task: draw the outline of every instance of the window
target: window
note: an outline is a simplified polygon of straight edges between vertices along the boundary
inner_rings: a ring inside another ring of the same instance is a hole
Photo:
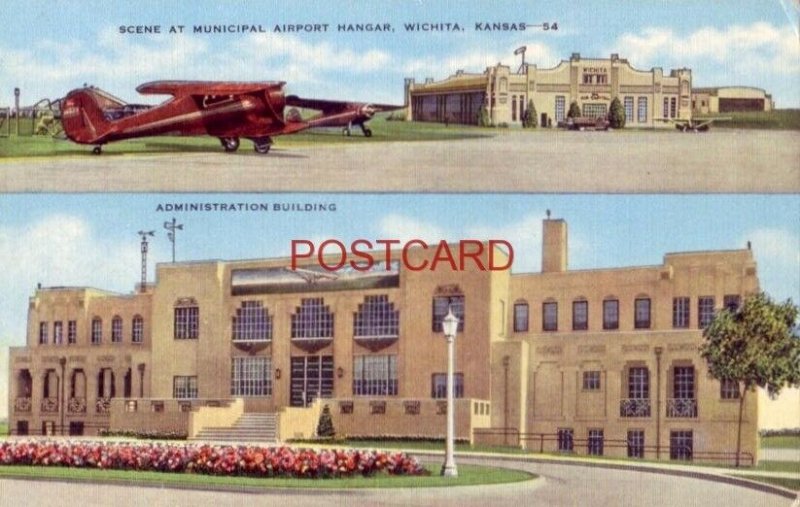
[[[184,306],[174,308],[174,339],[198,339],[199,335],[199,307],[195,306]]]
[[[599,84],[607,84],[608,81],[607,80],[608,76],[605,74],[600,74],[596,76],[596,83]]]
[[[670,99],[670,118],[676,118],[677,114],[677,98],[674,97]]]
[[[673,299],[673,328],[688,328],[690,324],[690,299],[687,297],[677,297]]]
[[[527,332],[529,329],[529,308],[527,302],[518,302],[514,304],[514,321],[513,319],[514,332]]]
[[[144,321],[142,317],[138,315],[135,315],[132,321],[132,343],[143,343],[144,325]]]
[[[670,459],[675,460],[691,460],[693,452],[693,434],[691,430],[674,430],[670,432]]]
[[[91,344],[100,344],[102,341],[102,320],[98,317],[94,317],[91,323]]]
[[[555,96],[555,117],[556,123],[563,122],[565,119],[565,96]]]
[[[68,344],[75,344],[77,341],[77,324],[75,320],[68,321],[67,338]]]
[[[644,458],[645,443],[644,436],[644,430],[628,430],[627,435],[627,457]]]
[[[582,113],[584,117],[594,118],[603,117],[607,116],[607,108],[606,104],[600,103],[583,103],[583,109]]]
[[[573,330],[588,330],[588,302],[584,300],[573,302],[573,322],[572,326]]]
[[[447,394],[447,375],[444,373],[434,373],[432,376],[432,398],[446,398]],[[461,398],[464,396],[463,373],[454,373],[454,398]]]
[[[709,325],[713,321],[715,302],[713,296],[703,296],[698,298],[698,324],[699,328],[703,329]]]
[[[232,336],[234,341],[266,341],[272,339],[272,320],[267,311],[260,301],[242,301],[240,307],[236,310],[236,314],[232,320]]]
[[[180,399],[197,398],[197,376],[173,376],[173,398]]]
[[[649,399],[649,370],[645,367],[631,367],[628,372],[628,397],[631,399]]]
[[[739,309],[741,299],[739,295],[725,295],[723,301],[723,307],[732,313],[735,312]]]
[[[399,310],[394,308],[394,304],[389,301],[388,295],[373,295],[364,297],[364,302],[358,306],[358,312],[354,313],[354,336],[359,337],[395,337],[399,336]]]
[[[545,302],[542,306],[542,331],[557,331],[558,327],[558,311],[557,302]]]
[[[635,301],[635,312],[634,327],[637,329],[646,329],[651,327],[651,300],[648,298],[637,298]]]
[[[722,379],[720,383],[720,395],[721,399],[727,399],[727,400],[739,398],[739,382],[735,380],[731,379]]]
[[[638,115],[637,119],[639,123],[646,123],[648,115],[648,101],[647,97],[639,97],[638,100],[637,107],[638,111]]]
[[[353,388],[353,395],[372,396],[378,396],[397,395],[398,391],[397,372],[397,360],[396,355],[378,355],[374,356],[354,356],[354,363]]]
[[[573,444],[573,440],[574,432],[572,428],[559,428],[557,431],[557,435],[558,451],[565,452],[572,452],[574,447]]]
[[[296,311],[291,317],[291,338],[332,338],[334,335],[334,315],[330,312],[329,307],[325,305],[323,298],[306,298],[301,300],[301,305],[296,307]]]
[[[450,309],[459,320],[457,332],[463,332],[464,328],[465,308],[464,299],[464,295],[452,295],[450,296],[437,296],[433,298],[433,313],[432,330],[435,332],[443,332],[442,322]]]
[[[60,320],[53,323],[53,343],[59,345],[63,344],[63,324]]]
[[[587,450],[587,455],[593,455],[602,456],[603,454],[604,434],[602,429],[588,429]]]
[[[270,396],[272,393],[271,359],[267,357],[232,357],[231,384],[231,396]]]
[[[516,95],[512,95],[512,121],[516,122],[517,120],[517,97]]]
[[[112,326],[111,339],[112,343],[122,343],[122,320],[120,316],[115,316],[112,320]]]
[[[673,389],[674,398],[679,399],[694,399],[694,382],[695,372],[693,366],[675,366],[673,373],[674,382]]]
[[[615,330],[619,328],[619,300],[614,299],[603,300],[603,330]]]
[[[668,118],[669,116],[669,98],[665,97],[664,96],[662,109],[663,117],[664,118]]]
[[[595,391],[601,389],[601,371],[583,371],[583,390],[588,391]]]
[[[49,324],[45,321],[41,321],[39,328],[39,345],[46,345],[48,342],[48,328]]]
[[[627,96],[624,99],[624,107],[626,120],[632,122],[634,117],[634,101],[633,97]]]

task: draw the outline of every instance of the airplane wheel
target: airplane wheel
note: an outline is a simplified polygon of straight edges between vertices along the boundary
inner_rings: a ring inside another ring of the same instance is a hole
[[[367,128],[364,128],[363,132],[365,137],[370,137],[372,136],[372,132],[371,129]]]
[[[272,139],[268,137],[261,137],[257,139],[253,139],[253,149],[258,153],[262,155],[266,155],[269,151],[272,146]]]
[[[223,147],[226,152],[235,152],[239,148],[240,142],[237,137],[227,137],[225,138],[220,138],[220,141]]]
[[[102,149],[101,146],[96,146],[92,149],[92,153],[95,155],[99,155],[102,153]]]
[[[344,127],[342,133],[342,135],[347,136],[351,136],[351,132],[349,128],[348,127]]]

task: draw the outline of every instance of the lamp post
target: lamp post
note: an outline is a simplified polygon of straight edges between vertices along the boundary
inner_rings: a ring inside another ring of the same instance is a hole
[[[443,329],[445,337],[447,341],[448,349],[447,388],[447,424],[446,447],[445,461],[441,471],[441,475],[447,477],[457,477],[458,473],[454,458],[454,433],[455,429],[454,418],[454,347],[459,321],[450,308],[447,315],[443,318]]]

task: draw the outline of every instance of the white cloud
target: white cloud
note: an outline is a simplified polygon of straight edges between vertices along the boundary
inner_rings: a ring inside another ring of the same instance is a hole
[[[83,219],[67,215],[51,215],[25,227],[0,226],[0,263],[10,268],[0,271],[0,286],[4,287],[5,296],[4,303],[0,308],[0,347],[7,344],[24,345],[28,298],[34,294],[37,283],[47,286],[92,286],[104,289],[127,292],[132,290],[140,275],[140,259],[139,246],[136,241],[121,241],[92,230]]]
[[[548,68],[556,65],[560,60],[555,51],[545,44],[538,42],[531,42],[526,44],[518,44],[501,49],[493,45],[482,46],[443,58],[436,56],[431,56],[411,59],[402,64],[403,72],[408,75],[424,75],[424,77],[435,77],[441,80],[443,72],[450,74],[454,73],[459,69],[472,73],[479,73],[484,71],[486,67],[502,63],[511,66],[514,71],[519,62],[519,57],[514,56],[514,50],[523,45],[527,47],[526,56],[526,62],[536,64],[541,68]]]
[[[417,220],[400,214],[391,214],[382,218],[378,224],[380,236],[384,238],[397,239],[404,243],[412,239],[421,239],[430,243],[437,242],[442,239],[450,239],[442,228],[434,224]]]
[[[752,249],[757,263],[761,288],[779,300],[791,298],[797,303],[800,299],[800,237],[797,233],[782,229],[772,228],[762,228],[749,231],[740,242],[751,241]]]

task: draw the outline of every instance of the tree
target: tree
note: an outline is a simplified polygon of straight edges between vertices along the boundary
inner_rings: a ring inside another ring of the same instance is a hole
[[[317,430],[317,437],[331,437],[335,436],[335,431],[332,420],[330,409],[328,405],[324,405],[318,421]]]
[[[616,129],[624,128],[626,121],[626,116],[624,108],[618,97],[615,97],[612,101],[610,105],[609,116],[609,127]]]
[[[491,122],[489,116],[488,110],[485,104],[482,104],[478,112],[478,125],[481,127],[487,127],[491,126]]]
[[[569,118],[581,117],[581,111],[579,106],[576,101],[572,101],[570,105],[567,116]]]
[[[527,104],[527,108],[524,113],[523,123],[523,127],[528,128],[536,128],[538,124],[537,119],[537,112],[534,103],[532,99],[530,99]]]
[[[769,296],[763,292],[746,299],[741,307],[734,311],[724,310],[717,314],[712,322],[704,331],[704,341],[700,348],[700,355],[707,360],[710,376],[721,381],[736,382],[739,393],[739,407],[736,452],[736,466],[739,467],[739,454],[741,447],[741,436],[742,416],[746,393],[758,387],[765,388],[770,395],[777,395],[784,386],[800,386],[800,342],[795,325],[798,315],[798,308],[789,300],[780,304],[773,302]]]

